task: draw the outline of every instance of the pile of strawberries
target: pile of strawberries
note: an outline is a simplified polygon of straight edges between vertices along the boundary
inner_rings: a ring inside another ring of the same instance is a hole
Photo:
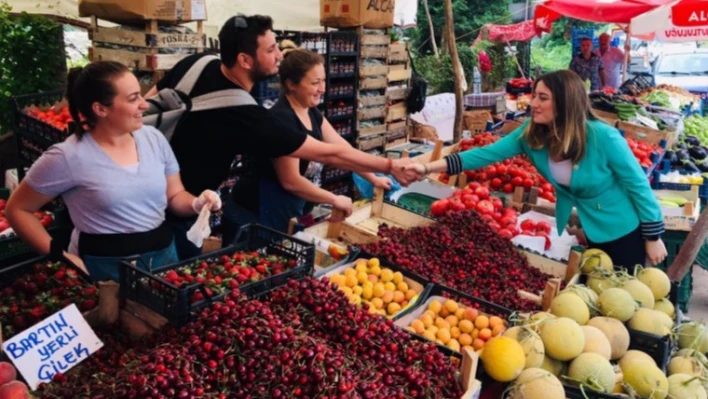
[[[86,279],[77,269],[62,262],[37,262],[33,264],[28,264],[22,275],[13,279],[5,275],[0,274],[0,307],[0,325],[2,325],[2,339],[7,339],[71,304],[75,303],[81,311],[85,312],[95,308],[98,304],[98,287]]]
[[[272,255],[266,256],[257,252],[236,252],[231,255],[224,255],[216,259],[207,259],[194,264],[174,269],[158,274],[158,276],[170,284],[180,288],[194,284],[201,284],[205,285],[205,291],[208,296],[219,295],[238,288],[244,284],[261,280],[268,277],[280,274],[297,266],[297,260]],[[198,290],[192,294],[191,302],[195,303],[205,299],[203,293]],[[153,281],[153,288],[160,288],[160,282]]]

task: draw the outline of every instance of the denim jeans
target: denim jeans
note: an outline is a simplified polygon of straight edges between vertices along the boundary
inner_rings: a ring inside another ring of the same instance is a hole
[[[84,255],[82,259],[93,281],[113,280],[120,283],[119,274],[119,262],[126,257],[113,257]],[[159,267],[167,264],[176,263],[178,259],[174,241],[169,246],[164,249],[141,254],[136,264],[140,269],[147,270]]]

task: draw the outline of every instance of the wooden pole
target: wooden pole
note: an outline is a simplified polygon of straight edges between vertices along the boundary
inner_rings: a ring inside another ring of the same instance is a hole
[[[694,226],[688,235],[680,250],[678,255],[668,269],[667,274],[672,281],[681,281],[686,274],[691,272],[695,260],[698,253],[708,237],[708,212],[702,212]]]
[[[434,28],[428,5],[428,0],[423,0],[424,11],[425,11],[427,17],[430,34],[430,38],[433,50],[434,56],[439,60],[439,53],[436,41],[435,35]]]
[[[456,107],[453,137],[453,142],[457,143],[461,140],[463,116],[463,73],[456,45],[456,41],[454,31],[454,23],[452,5],[452,0],[444,0],[445,16],[445,37],[451,58],[452,68],[453,66],[454,87],[456,103]]]

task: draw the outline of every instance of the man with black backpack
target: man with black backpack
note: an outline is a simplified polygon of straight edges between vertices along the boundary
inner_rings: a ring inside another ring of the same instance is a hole
[[[184,186],[190,193],[200,193],[207,188],[214,190],[227,178],[232,162],[237,155],[246,155],[275,158],[287,155],[360,172],[379,172],[392,174],[403,186],[413,182],[416,176],[403,168],[411,161],[407,159],[394,160],[373,156],[349,147],[329,144],[316,140],[302,132],[288,127],[275,118],[264,108],[258,106],[251,96],[238,95],[224,100],[225,106],[200,106],[197,111],[184,112],[169,140],[180,166]],[[226,21],[219,34],[221,60],[202,61],[203,69],[185,97],[187,102],[191,100],[196,104],[198,97],[234,89],[242,94],[250,92],[255,83],[278,73],[278,64],[282,57],[272,30],[272,18],[265,16],[244,16],[238,15]],[[211,57],[207,54],[197,54],[180,61],[145,97],[151,97],[165,89],[178,87],[183,79],[203,57]],[[186,239],[186,233],[195,220],[168,215],[173,229],[180,260],[199,255],[200,250]]]

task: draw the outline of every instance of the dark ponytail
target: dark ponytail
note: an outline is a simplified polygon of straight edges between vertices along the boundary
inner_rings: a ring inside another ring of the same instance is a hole
[[[75,134],[80,138],[85,132],[95,128],[98,118],[93,111],[92,107],[93,103],[97,102],[105,106],[111,106],[117,93],[113,81],[130,70],[123,64],[110,61],[97,61],[82,67],[73,68],[68,72],[66,97],[69,104],[69,110],[73,120],[77,121]]]

